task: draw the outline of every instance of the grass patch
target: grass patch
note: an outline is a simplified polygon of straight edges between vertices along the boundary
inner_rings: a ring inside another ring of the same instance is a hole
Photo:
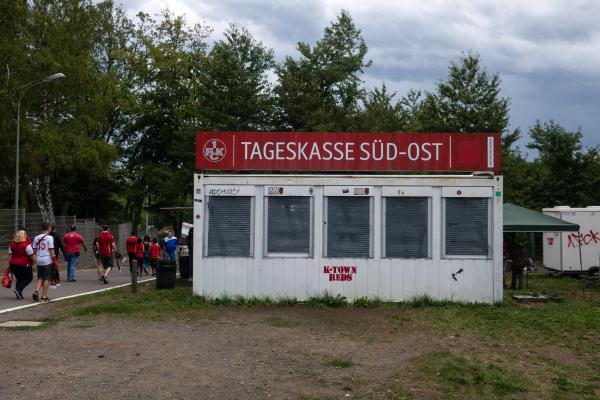
[[[350,360],[336,358],[331,360],[327,362],[327,365],[331,366],[335,368],[348,368],[353,366],[355,364]]]
[[[275,300],[274,304],[278,306],[284,307],[285,306],[294,306],[299,304],[299,302],[297,298],[293,297],[282,297]]]
[[[75,303],[76,307],[71,314],[81,317],[86,316],[112,315],[119,316],[131,316],[152,319],[162,319],[196,311],[206,309],[208,302],[204,297],[194,296],[189,287],[177,287],[171,290],[156,290],[150,287],[142,286],[137,294],[133,294],[127,289],[118,289],[87,297],[85,301],[88,305],[79,306]]]
[[[309,307],[322,308],[328,307],[332,308],[337,307],[344,307],[348,305],[348,302],[346,297],[339,294],[333,295],[326,291],[321,295],[311,296],[304,304]]]
[[[361,298],[356,298],[352,303],[353,307],[361,308],[376,308],[385,305],[385,302],[381,299],[377,297],[373,298],[363,297],[359,297]]]
[[[498,364],[492,363],[485,364],[475,358],[469,358],[449,352],[434,352],[421,357],[418,364],[418,370],[427,381],[434,383],[438,389],[444,394],[444,398],[500,398],[527,393],[534,384],[520,373],[510,371]]]
[[[574,393],[579,394],[594,395],[595,386],[592,384],[582,383],[575,381],[568,377],[564,375],[558,375],[553,378],[552,381],[560,392]]]
[[[453,303],[447,300],[442,300],[434,299],[427,295],[423,295],[417,296],[411,298],[407,303],[413,307],[417,308],[426,307],[441,307],[449,305]]]

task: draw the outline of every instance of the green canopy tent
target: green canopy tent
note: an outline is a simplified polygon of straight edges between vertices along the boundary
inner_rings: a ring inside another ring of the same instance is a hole
[[[522,207],[509,203],[505,203],[503,207],[503,232],[562,232],[566,231],[571,232],[577,232],[581,227],[577,224],[571,223],[560,219],[543,214],[533,210]]]
[[[505,203],[503,207],[503,232],[508,233],[526,232],[533,236],[533,233],[544,232],[578,232],[581,227],[577,224],[571,223],[539,212],[509,203]],[[534,249],[533,238],[531,238],[532,255]],[[581,248],[579,248],[580,256],[580,263],[582,262],[581,257]]]

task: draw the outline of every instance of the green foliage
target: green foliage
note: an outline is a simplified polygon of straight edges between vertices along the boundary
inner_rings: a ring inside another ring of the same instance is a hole
[[[127,128],[127,139],[123,150],[126,161],[126,172],[124,179],[128,187],[128,211],[134,222],[138,222],[142,206],[147,197],[150,210],[157,210],[161,207],[190,205],[192,188],[190,173],[194,170],[195,148],[189,144],[195,141],[195,134],[200,116],[199,106],[193,98],[198,89],[199,66],[205,59],[207,46],[205,39],[210,31],[199,25],[188,27],[183,17],[178,17],[164,11],[161,20],[155,20],[145,14],[138,14],[140,28],[136,32],[139,48],[133,66],[138,103],[134,118]],[[172,225],[177,229],[182,222],[175,220]]]
[[[383,306],[385,303],[381,299],[377,297],[373,298],[363,297],[358,298],[354,299],[352,303],[353,307],[371,308],[375,308]]]
[[[504,132],[508,125],[509,99],[500,97],[500,77],[496,74],[489,74],[482,69],[479,56],[473,53],[468,53],[462,57],[459,63],[450,63],[448,80],[439,83],[435,92],[427,93],[419,108],[419,118],[422,129],[426,131],[471,132]]]
[[[278,306],[295,306],[295,305],[299,304],[299,302],[297,298],[293,297],[282,297],[275,300],[275,304]]]
[[[196,130],[391,131],[415,131],[502,132],[503,147],[504,200],[537,209],[558,204],[581,206],[600,203],[600,148],[584,149],[581,144],[582,131],[568,132],[557,121],[537,122],[530,130],[529,148],[540,155],[533,163],[516,145],[521,129],[508,133],[509,99],[502,96],[499,74],[487,72],[477,54],[469,52],[450,64],[447,77],[430,93],[412,89],[399,98],[386,84],[367,90],[360,78],[371,63],[367,58],[367,45],[349,13],[342,10],[314,44],[297,43],[298,57],[287,56],[276,66],[273,51],[255,39],[246,28],[230,24],[221,40],[208,44],[211,28],[201,25],[190,26],[184,18],[166,11],[155,18],[143,13],[132,19],[111,0],[96,2],[89,0],[17,0],[0,4],[0,61],[4,59],[0,75],[0,151],[6,161],[0,164],[0,207],[12,206],[14,186],[16,103],[22,95],[21,142],[22,205],[31,210],[45,205],[34,200],[47,186],[50,190],[49,204],[53,203],[56,213],[116,221],[128,218],[137,224],[144,208],[165,218],[177,231],[183,219],[182,213],[165,214],[160,207],[190,206],[195,155],[194,143]],[[37,86],[25,92],[16,89],[60,70],[68,77],[60,82]],[[276,82],[267,79],[274,71]]]
[[[540,209],[545,206],[566,205],[579,207],[596,204],[600,201],[600,195],[598,189],[600,166],[600,157],[597,149],[583,150],[580,142],[582,137],[581,131],[569,132],[561,125],[553,120],[546,122],[537,121],[529,133],[531,140],[527,147],[538,151],[539,156],[532,164],[535,174],[531,182],[530,204]]]
[[[241,28],[231,24],[225,33],[225,40],[217,41],[204,61],[199,76],[199,88],[197,92],[197,98],[202,115],[202,129],[246,131],[269,130],[273,113],[273,103],[271,87],[267,79],[267,73],[275,66],[273,51],[265,48],[261,42],[257,42],[245,28]]]
[[[348,303],[346,297],[339,294],[334,295],[326,291],[321,295],[317,295],[309,297],[305,304],[310,307],[322,308],[327,307],[345,307]]]
[[[114,189],[114,163],[117,159],[117,148],[103,133],[117,129],[118,125],[106,122],[116,120],[113,111],[124,105],[109,87],[117,87],[116,77],[106,68],[101,68],[98,55],[109,53],[101,33],[110,21],[118,20],[124,14],[109,1],[94,4],[90,1],[78,0],[64,0],[53,2],[37,0],[32,2],[16,1],[8,13],[0,12],[4,19],[0,33],[0,59],[8,61],[1,69],[8,71],[0,87],[10,95],[0,97],[0,108],[7,113],[0,112],[0,135],[10,139],[9,162],[5,164],[14,169],[13,149],[17,98],[21,98],[21,160],[23,203],[29,209],[33,208],[31,182],[42,181],[49,183],[51,197],[47,199],[57,212],[75,214],[80,217],[105,215],[111,205],[110,189]],[[62,81],[50,84],[43,84],[27,89],[23,86],[60,71],[68,77]],[[106,187],[100,203],[100,192],[91,188]],[[5,197],[0,202],[5,204],[11,201]],[[7,170],[2,174],[11,176]],[[104,203],[99,207],[94,205]]]
[[[380,132],[400,131],[404,129],[405,124],[402,118],[403,114],[399,103],[395,106],[392,105],[392,101],[396,94],[388,92],[387,87],[384,82],[380,88],[375,88],[367,93],[364,103],[364,109],[359,117],[360,125],[358,129],[361,131]]]
[[[278,83],[274,89],[279,107],[279,124],[282,129],[298,131],[356,131],[359,104],[364,94],[359,75],[371,63],[365,61],[367,47],[359,29],[355,25],[351,17],[346,11],[342,11],[334,22],[325,28],[323,37],[313,46],[303,42],[298,43],[297,49],[300,53],[300,58],[296,60],[289,56],[277,68]]]
[[[407,303],[416,308],[425,307],[442,307],[452,303],[446,300],[442,300],[434,299],[427,295],[419,295],[421,296],[416,296],[410,299]]]

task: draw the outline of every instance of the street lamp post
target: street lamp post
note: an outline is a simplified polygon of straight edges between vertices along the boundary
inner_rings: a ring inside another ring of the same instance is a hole
[[[20,113],[21,101],[26,91],[32,87],[42,84],[49,83],[65,78],[64,73],[56,73],[42,79],[17,87],[17,111],[16,134],[16,161],[15,184],[15,209],[14,226],[15,232],[18,228],[18,220],[19,198],[19,182],[20,174],[19,176],[20,156]]]

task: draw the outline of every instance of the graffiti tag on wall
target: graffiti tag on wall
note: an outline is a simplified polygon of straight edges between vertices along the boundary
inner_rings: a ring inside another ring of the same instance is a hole
[[[586,246],[600,243],[600,232],[595,232],[592,230],[590,230],[589,233],[584,233],[580,232],[574,233],[569,234],[568,239],[568,247]]]

